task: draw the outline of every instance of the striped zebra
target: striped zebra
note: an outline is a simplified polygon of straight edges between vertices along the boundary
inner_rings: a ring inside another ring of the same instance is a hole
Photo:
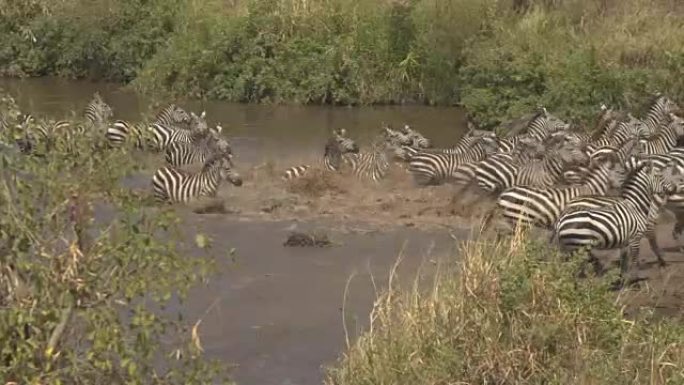
[[[399,148],[396,145],[381,138],[377,138],[371,146],[371,150],[367,152],[347,153],[341,155],[341,171],[350,173],[360,180],[368,180],[377,183],[384,179],[391,167],[390,160],[396,157]],[[412,147],[407,147],[413,149]]]
[[[658,246],[655,234],[655,223],[668,196],[677,192],[677,187],[671,180],[671,175],[665,175],[649,166],[641,165],[624,184],[622,197],[581,197],[570,202],[554,224],[552,238],[557,241],[564,252],[571,252],[588,247],[590,254],[592,249],[610,249],[621,248],[621,277],[628,271],[628,258],[637,259],[641,238],[646,236],[660,264],[665,265],[661,250]],[[590,260],[597,261],[591,255]]]
[[[426,149],[431,147],[431,141],[425,137],[420,133],[414,130],[407,124],[405,124],[401,131],[411,142],[410,146],[414,148],[422,149]]]
[[[242,186],[242,180],[240,176],[236,171],[232,169],[232,163],[221,154],[215,154],[208,159],[201,170],[196,173],[190,173],[171,167],[164,167],[157,170],[152,178],[153,192],[156,200],[160,203],[187,203],[194,199],[201,197],[215,197],[223,180],[227,180],[236,186]]]
[[[181,109],[172,105],[161,113],[155,122],[149,125],[144,123],[131,124],[122,120],[118,120],[108,127],[106,137],[108,144],[112,147],[119,147],[129,140],[135,147],[141,149],[150,148],[159,151],[166,149],[170,144],[175,142],[196,143],[210,135],[218,135],[221,131],[221,125],[211,129],[207,126],[204,113],[198,116],[193,113],[188,114],[190,123],[186,123],[183,117],[186,113]],[[192,128],[176,128],[184,124]],[[174,119],[173,114],[178,114]]]
[[[456,153],[443,153],[421,152],[415,153],[410,156],[409,165],[409,171],[418,185],[437,185],[451,181],[461,165],[466,164],[475,163],[481,161],[498,150],[498,144],[496,140],[490,137],[480,137],[477,142],[471,145],[470,149]]]
[[[609,189],[620,187],[624,178],[624,170],[620,164],[611,164],[607,162],[594,164],[583,186],[559,188],[545,187],[514,186],[503,191],[497,201],[497,207],[488,215],[488,219],[485,223],[485,228],[495,215],[500,213],[504,219],[504,223],[513,227],[518,225],[535,226],[547,229],[551,229],[556,220],[568,202],[577,197],[585,195],[605,195]]]
[[[339,171],[341,164],[341,155],[348,153],[359,153],[359,148],[353,139],[347,137],[345,129],[335,129],[326,143],[321,166],[322,170],[333,171]],[[292,180],[306,175],[308,171],[314,167],[313,165],[300,165],[291,167],[285,170],[282,176],[282,180]]]
[[[173,142],[165,149],[165,159],[167,164],[175,167],[179,167],[199,163],[203,163],[214,154],[218,153],[222,154],[228,159],[232,159],[232,149],[228,141],[222,138],[216,138],[210,137],[196,144],[184,142]]]
[[[159,111],[151,124],[143,122],[136,123],[132,123],[122,120],[117,120],[108,127],[105,135],[108,143],[112,147],[120,147],[128,140],[137,148],[143,149],[149,145],[160,149],[158,140],[171,136],[170,133],[176,130],[188,130],[193,120],[190,114],[180,107],[174,104],[170,105]],[[204,113],[199,117],[204,119]]]
[[[172,128],[188,128],[192,121],[192,117],[185,110],[178,106],[174,104],[170,104],[170,105],[159,111],[155,117],[153,124],[154,123]],[[204,111],[201,115],[202,118],[206,117]]]
[[[544,142],[548,136],[558,131],[565,131],[569,129],[569,125],[558,118],[548,113],[545,108],[541,108],[539,112],[533,116],[527,125],[527,131],[525,135],[531,137],[539,142]]]
[[[518,185],[524,185],[542,187],[548,187],[555,186],[561,180],[563,171],[569,166],[587,163],[588,155],[580,148],[576,146],[564,146],[558,150],[549,153],[544,159],[523,163],[514,161],[510,156],[506,157],[502,154],[491,157],[477,165],[475,171],[477,185],[483,190],[491,194],[497,194],[505,189]]]
[[[647,139],[641,139],[639,142],[639,152],[645,154],[666,154],[676,146],[678,141],[684,134],[684,120],[674,114],[670,113],[668,116],[670,123],[666,126],[661,128],[659,132]]]
[[[86,126],[98,128],[105,127],[109,119],[113,114],[112,108],[103,100],[98,92],[96,92],[93,97],[93,98],[85,108],[84,114]],[[85,127],[78,127],[77,130],[79,134],[83,133],[85,131]]]
[[[663,95],[656,95],[656,99],[651,105],[646,115],[643,120],[644,124],[648,127],[650,133],[653,134],[657,133],[660,128],[667,120],[670,113],[674,113],[679,110],[679,106],[674,101]]]

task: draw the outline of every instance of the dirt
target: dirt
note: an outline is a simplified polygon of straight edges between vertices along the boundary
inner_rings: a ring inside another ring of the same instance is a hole
[[[469,204],[480,195],[467,193],[455,198],[455,186],[417,187],[405,170],[398,168],[381,184],[363,183],[350,176],[338,175],[327,176],[324,183],[293,184],[280,179],[281,170],[300,161],[278,163],[265,158],[241,169],[244,179],[243,187],[223,186],[218,198],[223,201],[224,213],[199,215],[187,213],[185,220],[187,226],[207,233],[214,241],[214,250],[237,250],[237,263],[226,262],[220,279],[196,290],[187,302],[187,314],[203,318],[201,336],[208,356],[236,365],[235,378],[241,384],[321,384],[324,366],[335,362],[348,340],[352,341],[365,328],[377,288],[382,288],[398,257],[403,256],[398,275],[406,281],[412,280],[419,269],[428,270],[441,260],[454,257],[455,240],[466,240],[479,230],[481,217],[494,203],[486,198],[475,204]],[[666,216],[658,228],[659,243],[666,248],[667,267],[659,268],[645,240],[642,246],[641,269],[632,269],[632,275],[648,279],[639,283],[638,290],[625,292],[629,313],[641,306],[655,307],[657,316],[684,316],[684,258],[670,235],[672,223]],[[284,247],[283,242],[296,233],[305,234],[324,234],[331,244],[326,247]],[[608,266],[617,259],[617,252],[606,252],[601,260]]]

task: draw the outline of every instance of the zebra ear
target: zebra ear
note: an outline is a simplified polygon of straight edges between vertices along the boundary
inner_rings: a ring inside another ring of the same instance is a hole
[[[202,119],[205,119],[206,117],[206,111],[202,111],[200,115],[201,120]]]

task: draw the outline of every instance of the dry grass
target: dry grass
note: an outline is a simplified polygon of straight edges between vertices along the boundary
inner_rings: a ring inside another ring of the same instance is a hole
[[[343,177],[337,174],[317,169],[311,169],[303,176],[287,182],[287,191],[293,193],[309,197],[320,197],[326,194],[346,194],[347,191],[344,185],[344,181]]]
[[[457,265],[442,265],[428,290],[420,289],[419,279],[412,288],[399,288],[391,278],[388,290],[378,297],[372,312],[370,330],[350,347],[336,367],[329,370],[325,383],[329,385],[378,384],[684,384],[684,325],[671,320],[658,320],[645,312],[628,319],[623,315],[622,300],[607,290],[607,283],[593,279],[578,281],[575,277],[577,261],[565,262],[546,248],[527,242],[519,235],[511,241],[497,244],[469,241],[461,247],[462,262]]]

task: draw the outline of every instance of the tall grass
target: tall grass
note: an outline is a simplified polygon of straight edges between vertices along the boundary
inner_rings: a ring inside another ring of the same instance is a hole
[[[9,41],[0,51],[0,70],[7,74],[90,76],[130,82],[140,91],[248,102],[286,102],[344,104],[400,103],[463,104],[487,127],[543,104],[567,118],[582,120],[593,115],[601,103],[639,109],[655,90],[681,99],[684,94],[684,81],[680,75],[684,67],[684,5],[675,0],[386,0],[376,1],[354,0],[148,0],[32,0],[26,3],[0,0],[0,28]],[[514,4],[526,4],[524,10]]]
[[[376,300],[372,313],[370,330],[349,348],[339,363],[329,370],[325,383],[331,385],[374,384],[617,384],[684,384],[684,325],[675,321],[656,319],[646,313],[627,320],[623,314],[622,301],[607,290],[607,283],[594,279],[579,281],[575,278],[577,263],[564,261],[546,248],[516,238],[509,244],[488,244],[472,241],[462,247],[459,264],[443,266],[428,290],[417,284],[407,289],[393,285]]]

